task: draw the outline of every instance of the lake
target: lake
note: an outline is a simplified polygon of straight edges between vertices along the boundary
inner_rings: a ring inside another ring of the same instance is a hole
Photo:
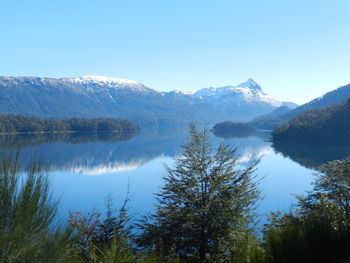
[[[111,195],[117,207],[121,206],[128,193],[130,200],[128,206],[131,214],[136,218],[153,211],[155,200],[154,193],[158,192],[162,182],[161,177],[165,170],[164,165],[172,166],[174,159],[181,155],[182,146],[188,139],[188,134],[186,129],[180,131],[154,132],[142,131],[135,136],[122,136],[74,134],[38,135],[0,135],[0,148],[2,153],[15,152],[19,147],[21,163],[26,166],[33,161],[38,161],[50,166],[52,171],[51,178],[54,194],[60,201],[60,216],[66,218],[69,211],[88,212],[92,210],[104,210],[106,197]],[[227,142],[238,147],[239,159],[239,167],[245,167],[259,161],[257,166],[256,175],[259,180],[263,198],[259,203],[258,212],[262,217],[272,211],[289,211],[295,202],[294,194],[305,194],[311,187],[315,167],[323,162],[330,160],[334,157],[340,158],[350,154],[349,148],[332,147],[328,148],[300,147],[294,144],[273,148],[269,140],[270,134],[266,132],[262,132],[243,138],[219,138],[209,132],[210,140],[214,148],[218,146],[220,142]]]

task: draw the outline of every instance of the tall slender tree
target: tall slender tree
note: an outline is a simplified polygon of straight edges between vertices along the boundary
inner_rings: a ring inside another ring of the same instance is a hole
[[[250,231],[249,226],[253,218],[253,209],[259,197],[259,191],[253,175],[255,165],[242,169],[237,168],[237,149],[225,144],[221,144],[213,155],[206,128],[199,132],[191,125],[190,130],[191,138],[187,144],[183,146],[184,151],[182,157],[178,158],[173,168],[166,166],[166,172],[163,177],[164,185],[157,196],[159,203],[155,213],[148,222],[144,222],[142,226],[144,233],[141,239],[144,245],[151,247],[161,258],[164,263],[176,259],[181,262],[232,262],[239,245]]]

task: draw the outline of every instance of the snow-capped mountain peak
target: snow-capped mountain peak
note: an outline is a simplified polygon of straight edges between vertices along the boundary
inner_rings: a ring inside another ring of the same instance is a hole
[[[246,88],[252,89],[255,90],[262,90],[262,89],[258,83],[254,81],[254,80],[250,78],[250,80],[249,78],[246,82],[240,83],[242,84],[237,85],[237,87]]]
[[[233,116],[232,119],[246,120],[250,118],[254,115],[258,115],[262,112],[269,112],[283,104],[265,93],[257,82],[252,79],[248,79],[247,81],[235,86],[231,85],[220,87],[212,87],[200,89],[189,96],[193,99],[200,100],[205,103],[213,106]],[[240,118],[236,117],[241,114]]]
[[[235,86],[229,85],[228,86],[213,88],[215,87],[204,88],[195,92],[194,95],[196,97],[220,97],[230,95],[240,95],[249,100],[253,96],[257,96],[262,95],[260,96],[266,97],[267,96],[259,85],[252,79],[248,79],[247,81]]]

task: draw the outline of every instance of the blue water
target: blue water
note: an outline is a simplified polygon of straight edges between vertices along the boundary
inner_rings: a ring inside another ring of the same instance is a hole
[[[153,211],[156,202],[154,194],[158,192],[163,183],[161,177],[165,171],[164,164],[172,165],[177,157],[181,155],[181,146],[188,140],[187,131],[180,132],[155,134],[144,131],[127,141],[74,143],[68,142],[39,142],[35,144],[22,145],[20,153],[22,163],[27,164],[34,159],[50,165],[52,170],[51,177],[54,196],[60,200],[60,216],[66,218],[69,211],[78,211],[86,213],[93,210],[102,211],[105,206],[105,201],[108,195],[112,196],[116,207],[120,207],[128,194],[130,200],[128,204],[130,214],[137,218]],[[258,161],[256,176],[259,181],[263,199],[259,203],[257,211],[263,220],[265,215],[273,211],[289,211],[296,200],[294,194],[305,194],[306,191],[311,189],[314,170],[303,166],[293,160],[286,154],[276,152],[268,140],[269,134],[260,134],[244,138],[222,139],[210,134],[210,139],[214,148],[222,141],[228,142],[239,147],[239,166],[244,167]]]

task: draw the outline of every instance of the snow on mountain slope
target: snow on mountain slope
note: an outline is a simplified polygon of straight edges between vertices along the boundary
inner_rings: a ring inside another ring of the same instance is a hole
[[[213,110],[209,107],[204,107],[190,104],[181,100],[177,101],[172,99],[166,98],[159,92],[149,88],[137,82],[133,81],[102,77],[90,76],[85,77],[73,78],[63,78],[59,79],[53,78],[29,77],[0,77],[0,113],[18,114],[28,116],[36,116],[45,118],[56,119],[75,117],[111,117],[130,120],[139,124],[142,128],[149,127],[156,129],[176,127],[183,126],[187,127],[189,122],[198,123],[214,123],[220,120],[220,116]]]
[[[235,86],[214,87],[204,88],[194,92],[185,93],[183,92],[175,91],[163,93],[163,96],[170,97],[177,100],[184,100],[189,101],[192,103],[203,103],[215,108],[218,113],[220,114],[229,116],[230,120],[239,121],[248,121],[259,115],[268,113],[285,104],[278,101],[266,94],[258,84],[252,79],[248,79],[247,81]]]
[[[142,93],[144,92],[157,93],[157,92],[153,90],[138,82],[131,80],[114,78],[101,76],[89,75],[90,76],[85,76],[73,78],[62,78],[61,80],[82,86],[88,87],[88,91],[92,92],[93,91],[98,91],[95,89],[112,89],[125,90]]]
[[[254,80],[250,79],[249,80],[236,86],[227,86],[216,88],[211,87],[202,89],[194,93],[193,96],[201,98],[205,101],[213,103],[222,103],[226,104],[235,103],[241,104],[245,103],[249,104],[256,103],[263,103],[269,105],[273,107],[281,107],[282,103],[274,99],[270,96],[266,94],[258,84]]]
[[[124,85],[137,86],[144,86],[139,83],[135,81],[131,80],[114,78],[110,77],[101,76],[91,75],[87,75],[89,76],[85,76],[73,78],[67,78],[65,79],[69,79],[74,82],[84,83],[87,84],[99,82],[99,83],[114,84]]]
[[[170,92],[158,92],[136,81],[98,76],[82,76],[84,77],[68,78],[14,77],[0,77],[0,113],[9,113],[57,119],[71,117],[114,117],[126,119],[137,122],[142,126],[150,125],[155,127],[170,126],[175,126],[179,123],[187,124],[191,122],[205,124],[211,124],[221,121],[229,120],[236,121],[245,121],[250,120],[259,115],[269,113],[282,104],[264,93],[260,86],[251,79],[236,86],[227,86],[219,88],[205,88],[195,92],[174,91]]]

